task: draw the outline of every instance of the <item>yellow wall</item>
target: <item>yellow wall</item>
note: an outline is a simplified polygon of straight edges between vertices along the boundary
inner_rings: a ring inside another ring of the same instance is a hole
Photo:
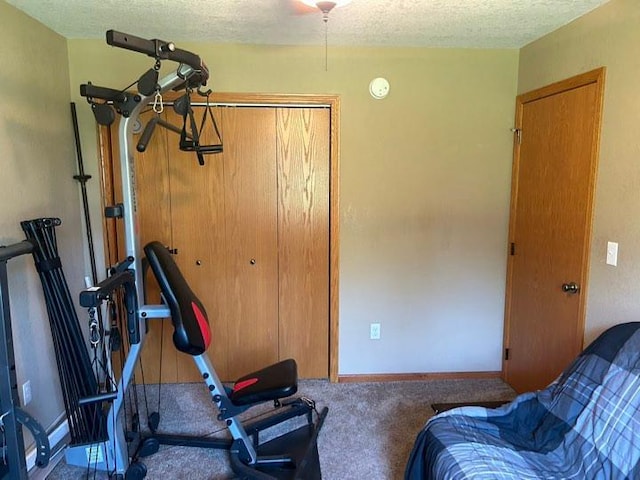
[[[43,217],[60,217],[64,224],[57,229],[60,256],[72,292],[78,292],[83,284],[84,259],[78,183],[71,177],[77,172],[70,113],[69,77],[66,40],[16,9],[0,0],[0,80],[0,245],[8,245],[24,240],[25,236],[20,227],[20,221]],[[13,334],[19,387],[27,380],[31,381],[33,402],[24,408],[46,428],[58,421],[64,409],[42,287],[30,254],[9,261],[8,268]]]
[[[508,220],[513,116],[518,57],[517,50],[479,50],[399,48],[329,48],[329,71],[324,68],[324,48],[223,45],[189,43],[177,45],[198,53],[211,68],[211,88],[224,92],[335,93],[342,97],[341,126],[340,354],[340,374],[500,370],[503,321],[505,248]],[[78,94],[78,84],[88,81],[109,87],[125,87],[153,64],[152,59],[90,40],[69,40],[69,59],[72,96],[79,104],[85,158],[95,174],[97,166],[93,116]],[[368,94],[368,83],[376,76],[388,77],[392,90],[386,100],[374,100]],[[382,340],[369,341],[369,323],[381,322]],[[94,211],[98,211],[98,193],[93,194]]]
[[[637,321],[640,307],[640,149],[640,57],[637,52],[640,41],[640,3],[636,0],[611,0],[610,2],[568,25],[532,43],[521,50],[518,89],[519,94],[603,65],[607,68],[599,166],[596,197],[585,337],[585,342],[589,343],[608,326],[628,321]],[[619,242],[618,267],[605,264],[607,241]]]

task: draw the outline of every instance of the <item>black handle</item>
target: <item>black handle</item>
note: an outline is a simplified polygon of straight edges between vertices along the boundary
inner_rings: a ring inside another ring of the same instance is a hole
[[[87,98],[96,98],[108,101],[119,102],[125,102],[127,98],[126,93],[112,88],[97,86],[89,83],[80,85],[80,96]]]
[[[140,137],[136,147],[137,151],[143,153],[145,151],[157,124],[160,119],[161,118],[156,116],[150,119],[145,128],[141,136]]]

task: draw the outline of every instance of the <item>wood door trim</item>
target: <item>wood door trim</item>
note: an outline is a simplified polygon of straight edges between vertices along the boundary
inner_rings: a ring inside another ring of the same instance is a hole
[[[253,106],[268,105],[276,105],[285,107],[290,106],[327,106],[333,110],[334,107],[339,107],[340,97],[337,95],[291,94],[240,93],[226,92],[213,92],[209,99],[212,104],[249,105]],[[172,91],[164,94],[164,100],[170,103],[178,98],[182,97],[185,93]],[[204,102],[206,97],[200,97],[194,94],[192,98],[193,102]]]
[[[522,104],[540,99],[570,90],[594,83],[598,84],[603,87],[603,83],[606,69],[606,67],[601,67],[545,86],[519,95],[517,98],[518,103]]]
[[[596,84],[595,127],[592,142],[590,165],[589,196],[587,200],[587,220],[586,233],[583,246],[585,250],[582,267],[582,278],[580,278],[581,292],[579,299],[579,320],[576,333],[576,338],[579,343],[578,350],[583,348],[585,324],[586,304],[590,259],[595,193],[599,154],[606,67],[601,67],[567,79],[518,95],[516,99],[515,129],[521,129],[522,125],[524,105],[530,102],[591,84]],[[510,254],[510,244],[514,241],[518,192],[518,180],[520,160],[520,145],[518,141],[514,141],[513,153],[512,186],[510,205],[510,217],[508,235],[506,289],[503,341],[502,374],[503,380],[507,378],[508,363],[505,358],[504,352],[509,348],[513,267],[513,260]]]
[[[289,105],[328,106],[330,110],[330,150],[329,195],[329,283],[329,378],[331,382],[338,382],[338,364],[339,298],[339,221],[340,187],[339,183],[340,161],[340,97],[336,95],[243,93],[221,92],[212,94],[210,99],[212,103],[255,104],[275,104],[285,107]],[[105,144],[111,146],[108,136],[109,132],[109,127],[98,127],[98,153],[102,170],[102,198],[104,203],[108,200],[107,193],[113,190],[113,164],[111,156],[107,154]],[[109,227],[103,215],[103,234],[105,245],[113,245],[113,240],[109,240]],[[164,96],[169,102],[182,95],[175,92],[170,92]],[[106,251],[105,258],[109,262],[109,255],[115,253]]]
[[[99,167],[100,171],[101,203],[101,211],[104,212],[106,206],[114,205],[116,202],[113,180],[113,147],[110,127],[97,125],[98,157],[100,161]],[[103,231],[104,257],[106,265],[113,265],[116,261],[118,249],[116,243],[117,239],[116,226],[114,221],[109,222],[104,215],[101,215]]]
[[[276,94],[254,93],[236,93],[220,92],[211,94],[211,101],[219,103],[244,104],[273,104],[285,106],[290,105],[307,105],[312,106],[325,105],[329,105],[333,110],[335,106],[339,106],[339,97],[336,95],[295,94]]]

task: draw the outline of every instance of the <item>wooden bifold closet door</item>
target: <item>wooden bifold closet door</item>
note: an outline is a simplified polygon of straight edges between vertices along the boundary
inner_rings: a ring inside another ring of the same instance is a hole
[[[328,377],[329,327],[329,129],[330,118],[328,109],[309,109],[279,108],[277,113],[278,219],[279,317],[279,340],[280,358],[293,358],[297,360],[301,376],[312,378]]]
[[[176,134],[158,128],[145,154],[136,154],[136,177],[141,244],[157,239],[177,252],[175,258],[194,291],[205,305],[212,329],[212,341],[209,354],[220,377],[228,381],[282,359],[295,358],[298,363],[299,375],[304,378],[327,378],[329,374],[329,228],[330,110],[326,108],[240,106],[215,108],[214,112],[224,143],[224,153],[205,156],[205,166],[199,166],[195,154],[180,151]],[[199,376],[190,358],[174,349],[171,338],[172,328],[168,320],[150,322],[150,332],[142,356],[147,382],[180,382],[197,381]],[[149,274],[147,280],[149,301],[158,301],[157,287]],[[181,126],[182,119],[168,109],[163,114],[169,122]],[[210,127],[201,140],[205,144],[218,141]],[[163,346],[161,375],[158,368],[161,342]],[[198,123],[204,108],[194,106]]]

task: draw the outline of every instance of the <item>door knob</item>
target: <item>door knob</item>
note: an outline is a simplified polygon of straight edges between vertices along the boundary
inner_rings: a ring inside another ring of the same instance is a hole
[[[578,293],[580,289],[579,285],[574,282],[570,282],[572,283],[566,283],[562,285],[562,289],[564,293],[574,294]]]

